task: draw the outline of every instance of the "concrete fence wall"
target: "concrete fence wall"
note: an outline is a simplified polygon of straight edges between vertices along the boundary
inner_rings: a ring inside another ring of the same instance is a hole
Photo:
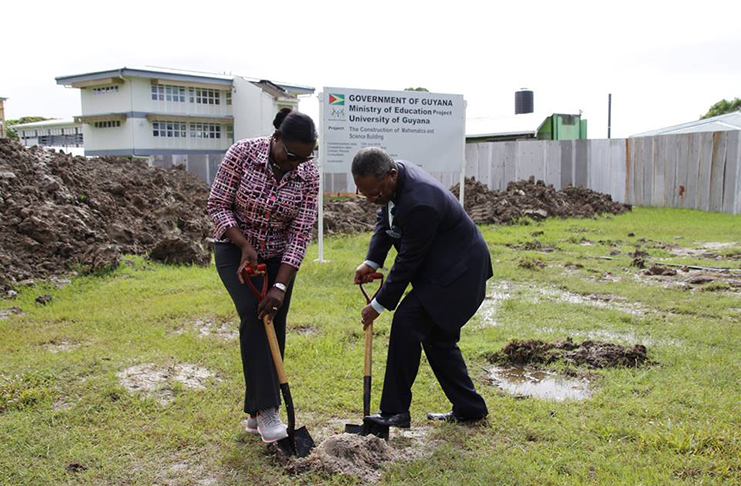
[[[569,184],[584,186],[599,192],[610,194],[614,200],[636,205],[680,207],[741,214],[741,131],[725,131],[609,140],[492,142],[466,145],[466,176],[475,178],[492,189],[499,190],[506,188],[507,183],[533,176],[559,189]],[[434,174],[444,182],[457,182],[457,173]]]

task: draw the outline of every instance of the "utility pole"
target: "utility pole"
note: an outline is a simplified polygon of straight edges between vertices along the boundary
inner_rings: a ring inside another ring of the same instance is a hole
[[[608,119],[607,138],[610,139],[611,137],[611,94],[612,93],[608,94]]]

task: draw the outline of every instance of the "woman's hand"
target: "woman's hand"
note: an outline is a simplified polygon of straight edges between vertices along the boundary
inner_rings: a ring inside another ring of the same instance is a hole
[[[266,315],[273,319],[283,304],[285,296],[284,292],[276,287],[271,287],[266,296],[258,305],[258,318],[262,320]]]
[[[237,277],[240,284],[244,284],[245,282],[243,278],[243,272],[247,266],[251,266],[253,270],[257,270],[258,263],[258,259],[257,254],[255,250],[250,244],[245,242],[245,243],[241,248],[242,255],[239,267],[237,271]]]

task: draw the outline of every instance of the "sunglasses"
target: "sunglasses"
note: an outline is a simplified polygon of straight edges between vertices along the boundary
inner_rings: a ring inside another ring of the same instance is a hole
[[[305,162],[310,161],[315,157],[312,155],[305,157],[296,154],[289,151],[286,146],[283,140],[280,141],[286,154],[287,159],[292,162],[297,162],[301,163]]]

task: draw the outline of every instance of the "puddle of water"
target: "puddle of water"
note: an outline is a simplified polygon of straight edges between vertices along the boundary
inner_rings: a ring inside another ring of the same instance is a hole
[[[524,396],[542,399],[559,401],[572,400],[583,400],[589,398],[591,394],[587,380],[564,377],[554,372],[517,367],[508,368],[498,367],[492,367],[488,369],[490,378],[494,384],[509,394],[517,396]]]
[[[558,289],[549,288],[532,289],[537,293],[544,297],[571,304],[584,305],[605,309],[617,310],[621,312],[635,316],[641,316],[646,313],[646,309],[635,303],[620,303],[614,301],[621,298],[614,296],[593,294],[587,295],[581,295]],[[534,299],[535,304],[539,301],[537,295]]]
[[[494,327],[502,324],[496,319],[500,309],[504,301],[512,297],[514,290],[514,283],[506,281],[502,281],[488,287],[490,288],[481,307],[478,312],[481,314],[481,327]]]
[[[481,318],[481,327],[492,327],[502,325],[497,316],[504,301],[519,293],[523,293],[522,297],[528,301],[537,304],[544,299],[548,299],[578,305],[587,305],[598,308],[616,310],[634,316],[643,316],[650,311],[638,303],[621,302],[625,298],[618,296],[599,294],[581,295],[554,288],[543,288],[520,284],[509,281],[500,281],[490,287],[484,302],[478,312]]]
[[[732,248],[736,245],[735,244],[731,242],[724,243],[718,242],[707,242],[702,245],[703,248],[713,250],[718,250]]]
[[[684,341],[668,338],[666,339],[654,338],[646,336],[641,337],[632,332],[621,332],[605,330],[592,330],[588,331],[572,330],[566,331],[553,328],[539,328],[535,331],[547,334],[559,334],[565,331],[570,338],[575,338],[598,341],[615,342],[627,345],[641,344],[645,346],[665,345],[666,346],[682,346]]]

